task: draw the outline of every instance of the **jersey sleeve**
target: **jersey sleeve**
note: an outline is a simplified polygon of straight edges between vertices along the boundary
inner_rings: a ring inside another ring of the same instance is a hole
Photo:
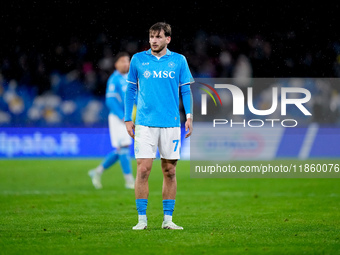
[[[136,56],[134,55],[131,60],[130,65],[129,71],[127,79],[127,82],[134,84],[137,84],[138,79],[137,64],[138,60]]]
[[[135,100],[136,102],[137,88],[137,84],[129,83],[127,89],[125,96],[125,118],[124,116],[125,121],[132,121],[132,115],[134,104]]]
[[[180,91],[182,98],[182,100],[184,108],[186,115],[191,114],[192,116],[193,112],[193,108],[192,97],[190,86],[190,84],[186,84],[182,86],[180,86]]]
[[[179,85],[181,86],[189,84],[194,82],[194,80],[191,74],[186,58],[183,56],[182,55],[182,60],[179,79],[180,84]]]
[[[137,66],[138,60],[136,56],[134,55],[131,60],[130,65],[129,71],[127,79],[128,84],[127,89],[125,95],[125,108],[125,118],[124,116],[125,121],[132,121],[132,115],[134,103],[136,103],[137,91],[138,75]]]

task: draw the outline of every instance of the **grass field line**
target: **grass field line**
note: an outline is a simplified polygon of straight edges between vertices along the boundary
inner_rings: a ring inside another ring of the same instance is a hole
[[[0,191],[0,194],[3,195],[70,195],[74,194],[79,195],[88,195],[92,194],[97,191],[83,191],[69,192],[58,190],[42,190],[44,191],[38,190],[25,190],[21,191],[9,190],[3,190],[5,191]],[[120,192],[116,191],[113,190],[108,192],[111,194],[117,194]]]
[[[94,190],[92,191],[88,190],[78,191],[74,192],[74,191],[50,190],[25,190],[21,191],[15,190],[4,190],[0,191],[0,195],[73,195],[71,194],[80,195],[92,195],[97,192],[102,192],[104,191],[98,191]],[[252,195],[252,193],[246,192],[240,192],[224,191],[220,192],[212,191],[179,191],[178,194],[181,195],[191,195],[200,196],[211,195],[216,194],[224,196],[237,197],[246,197]],[[270,197],[328,197],[339,197],[339,194],[335,193],[327,194],[304,193],[290,192],[274,192],[262,194],[260,191],[261,196]],[[105,192],[114,195],[122,192],[121,191],[115,190],[108,190]],[[152,191],[148,193],[151,195],[159,195],[161,191]],[[258,196],[260,194],[255,194]]]

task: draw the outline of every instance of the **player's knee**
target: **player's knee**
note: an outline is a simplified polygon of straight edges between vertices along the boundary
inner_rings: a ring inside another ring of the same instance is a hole
[[[138,170],[139,176],[143,179],[147,179],[150,173],[151,169],[151,167],[149,167],[146,165],[140,164],[142,165],[138,165],[137,172]]]
[[[175,179],[176,175],[176,167],[172,165],[167,165],[163,170],[164,176],[167,178],[171,179]]]

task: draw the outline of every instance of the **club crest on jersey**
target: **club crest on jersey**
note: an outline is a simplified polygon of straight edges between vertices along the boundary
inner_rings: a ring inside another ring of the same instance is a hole
[[[151,74],[150,71],[146,70],[143,74],[143,75],[147,80],[149,78]]]
[[[168,65],[170,68],[174,68],[176,64],[175,63],[171,61],[171,62],[168,63]]]

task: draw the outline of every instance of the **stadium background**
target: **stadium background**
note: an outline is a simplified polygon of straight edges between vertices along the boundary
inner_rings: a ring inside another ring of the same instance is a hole
[[[185,55],[195,78],[224,77],[238,78],[251,77],[340,77],[340,47],[337,8],[320,4],[309,5],[282,3],[262,6],[253,3],[245,7],[242,3],[230,3],[217,2],[213,4],[193,2],[189,7],[168,3],[166,8],[154,7],[142,2],[135,3],[132,8],[129,3],[121,3],[111,7],[108,3],[98,4],[73,1],[46,3],[15,1],[0,9],[2,20],[2,35],[0,57],[0,157],[51,157],[104,156],[110,149],[107,128],[107,117],[108,111],[104,103],[106,81],[113,69],[114,55],[120,51],[126,51],[131,54],[148,49],[148,27],[160,19],[169,22],[173,29],[172,41],[169,48]],[[312,83],[313,95],[312,118],[299,120],[299,125],[307,130],[301,132],[296,144],[288,144],[299,148],[310,124],[315,123],[332,128],[340,124],[340,87],[335,83],[320,84]],[[100,140],[100,146],[95,150],[91,145],[91,139],[87,139],[89,133]],[[297,157],[299,153],[298,149],[293,153],[285,153],[276,148],[278,155]],[[265,104],[262,93],[266,93],[264,89],[258,91],[256,100]],[[307,80],[301,80],[302,85],[311,87]],[[183,151],[187,151],[187,141],[183,141]],[[340,141],[339,135],[335,134],[333,141]],[[313,155],[327,157],[327,153]],[[328,156],[339,156],[337,152]],[[188,159],[188,152],[183,156]],[[282,141],[287,140],[282,135]]]

